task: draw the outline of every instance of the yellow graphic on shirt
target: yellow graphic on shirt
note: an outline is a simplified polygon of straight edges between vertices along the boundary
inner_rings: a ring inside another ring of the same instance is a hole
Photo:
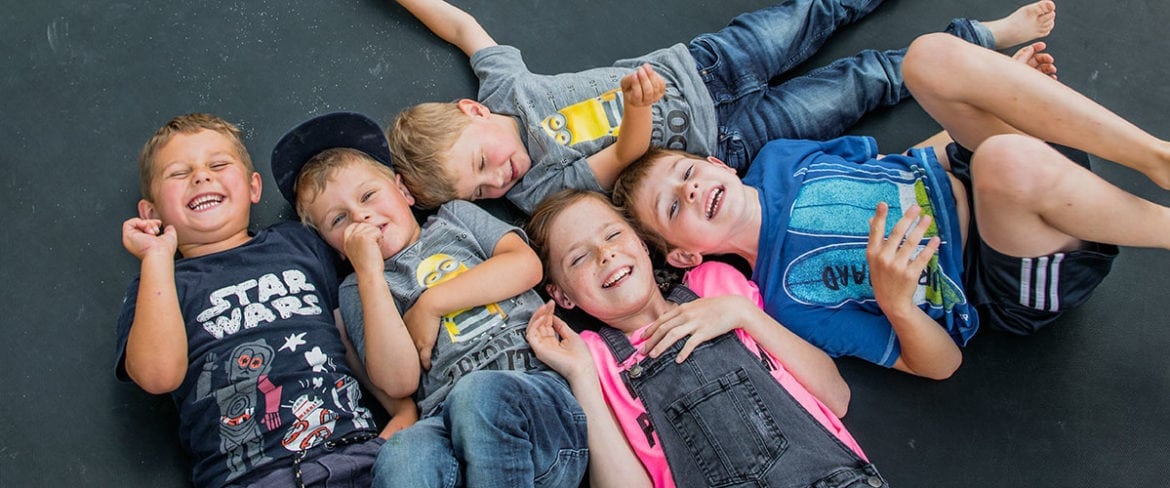
[[[623,99],[620,89],[613,89],[593,98],[587,99],[565,107],[542,120],[540,125],[559,145],[570,146],[608,136],[617,136],[619,131],[622,118],[622,107]]]
[[[442,325],[447,332],[452,343],[469,340],[491,329],[493,325],[503,325],[507,315],[497,302],[483,306],[477,306],[452,312],[442,317]],[[419,285],[429,289],[437,285],[450,280],[469,270],[465,264],[446,254],[439,253],[422,260],[416,269],[416,278]]]

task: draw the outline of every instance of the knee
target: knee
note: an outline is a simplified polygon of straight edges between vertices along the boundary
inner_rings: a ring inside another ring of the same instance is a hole
[[[919,36],[910,44],[903,61],[903,77],[907,88],[916,95],[927,91],[938,94],[955,85],[954,78],[951,74],[956,68],[955,64],[964,61],[957,52],[967,47],[966,42],[952,35],[943,33],[932,33]]]
[[[454,418],[490,411],[498,412],[499,410],[508,408],[516,402],[508,400],[519,393],[520,383],[514,372],[485,370],[472,372],[459,379],[446,398],[446,408]]]
[[[1044,142],[1031,137],[1017,134],[1003,134],[990,137],[975,149],[971,162],[972,182],[976,193],[982,197],[993,196],[997,198],[1018,201],[1041,197],[1059,176],[1059,169],[1050,164],[1051,156],[1055,151]]]

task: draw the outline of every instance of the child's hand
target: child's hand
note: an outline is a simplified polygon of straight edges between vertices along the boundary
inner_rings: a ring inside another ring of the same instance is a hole
[[[657,357],[679,340],[689,336],[675,359],[677,363],[682,363],[702,343],[742,326],[748,318],[744,312],[758,310],[755,304],[746,298],[738,295],[727,295],[714,297],[701,298],[678,306],[662,315],[641,333],[646,342],[641,346],[641,351],[651,357]]]
[[[578,334],[553,313],[554,303],[550,300],[535,311],[529,322],[526,333],[526,337],[537,358],[555,370],[571,382],[578,378],[585,379],[597,376],[589,350]]]
[[[893,315],[898,307],[914,307],[912,298],[917,288],[921,274],[940,245],[939,236],[932,237],[924,248],[918,253],[918,246],[930,226],[931,219],[929,215],[923,216],[914,227],[910,226],[922,211],[918,206],[911,206],[893,228],[887,240],[884,234],[889,206],[882,201],[878,206],[871,220],[867,254],[871,282],[877,302],[887,315]]]
[[[643,107],[651,105],[661,99],[665,92],[665,80],[651,68],[649,64],[644,64],[632,73],[623,77],[620,83],[625,104],[635,107]]]
[[[432,311],[426,300],[427,292],[424,292],[415,303],[402,317],[408,332],[418,352],[421,366],[424,370],[429,370],[431,366],[431,354],[440,332],[441,315]]]
[[[169,258],[173,257],[177,250],[177,235],[173,226],[166,226],[161,235],[159,230],[162,225],[161,220],[153,219],[130,218],[124,222],[122,232],[122,239],[124,247],[133,255],[141,260],[151,253],[160,253]]]
[[[379,273],[384,271],[384,261],[382,257],[380,246],[382,235],[378,227],[362,222],[356,222],[348,225],[344,232],[344,252],[356,271]]]
[[[391,413],[392,416],[390,420],[380,433],[379,437],[387,440],[399,431],[411,426],[418,421],[419,414],[416,404],[409,398],[391,400],[395,403],[394,407],[395,411]]]

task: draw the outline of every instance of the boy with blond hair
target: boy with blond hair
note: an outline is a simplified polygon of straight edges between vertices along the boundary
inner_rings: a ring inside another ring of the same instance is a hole
[[[261,183],[235,125],[208,114],[189,114],[173,118],[146,143],[139,159],[142,197],[138,204],[138,217],[127,220],[122,227],[123,245],[141,261],[141,271],[128,288],[117,325],[117,375],[155,394],[170,393],[178,408],[183,446],[194,458],[193,480],[196,486],[320,484],[342,482],[368,484],[370,467],[382,442],[346,360],[347,352],[334,322],[337,276],[331,251],[316,235],[296,223],[283,223],[252,233],[248,229],[251,206],[261,199]],[[387,437],[411,418],[401,415],[382,433]]]
[[[272,169],[284,196],[294,203],[303,220],[318,231],[331,246],[352,263],[355,272],[344,280],[339,291],[343,322],[375,385],[395,395],[415,394],[423,419],[397,434],[383,447],[374,470],[375,486],[577,486],[588,459],[584,415],[564,380],[536,359],[524,337],[529,318],[542,301],[532,288],[541,278],[541,265],[521,230],[501,222],[473,204],[459,200],[445,204],[421,227],[410,209],[414,199],[393,170],[391,156],[380,126],[360,114],[339,112],[310,119],[288,132],[273,150]]]
[[[771,82],[815,52],[834,30],[871,12],[881,0],[790,0],[736,17],[725,29],[607,67],[554,75],[531,74],[517,48],[497,44],[471,15],[441,0],[398,0],[437,35],[465,52],[480,82],[478,100],[422,104],[403,111],[387,133],[401,175],[420,206],[426,209],[456,198],[470,200],[504,197],[528,214],[547,195],[566,188],[609,192],[618,173],[649,147],[680,149],[693,153],[715,155],[742,173],[764,142],[781,137],[819,139],[835,137],[872,109],[895,104],[907,96],[900,70],[904,50],[864,52],[776,85]],[[1042,0],[1019,9],[1008,17],[985,23],[956,18],[946,31],[981,46],[1002,48],[1047,35],[1054,26],[1055,3]]]
[[[1029,334],[1085,300],[1108,272],[1119,245],[1170,248],[1170,209],[1129,194],[1074,163],[1042,141],[1050,141],[1090,152],[1138,170],[1163,187],[1170,188],[1170,143],[1153,136],[1026,64],[937,33],[914,40],[905,59],[905,81],[917,100],[956,140],[942,159],[929,148],[881,157],[872,138],[844,137],[824,142],[779,140],[765,146],[743,181],[717,159],[677,153],[649,154],[621,177],[613,196],[647,232],[661,236],[668,263],[691,268],[711,254],[737,254],[750,263],[768,312],[782,324],[834,356],[849,355],[928,378],[948,378],[962,362],[960,349],[982,323],[996,329]]]

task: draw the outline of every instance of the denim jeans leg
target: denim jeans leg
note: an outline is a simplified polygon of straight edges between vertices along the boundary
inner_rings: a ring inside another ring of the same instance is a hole
[[[450,435],[441,413],[421,420],[408,428],[400,431],[384,444],[379,451],[373,467],[373,487],[385,488],[404,487],[433,487],[452,488],[461,485],[459,463],[451,446]]]
[[[552,372],[530,373],[511,371],[479,371],[467,375],[458,382],[446,400],[447,408],[444,414],[449,417],[453,447],[465,462],[464,471],[468,486],[549,487],[576,487],[584,476],[588,459],[587,439],[584,415],[564,380]]]
[[[727,103],[716,105],[720,126],[719,157],[743,172],[762,145],[773,139],[782,138],[824,140],[838,137],[870,111],[898,103],[910,95],[903,82],[902,64],[906,48],[896,50],[878,51],[868,50],[851,57],[839,59],[826,66]],[[955,19],[946,27],[946,32],[983,47],[994,47],[994,38],[984,25],[965,19]]]
[[[689,45],[689,50],[716,103],[726,99],[737,98],[742,90],[753,91],[806,60],[822,46],[828,37],[840,27],[857,20],[871,12],[883,0],[788,0],[776,5],[739,15],[720,31],[697,36]]]

